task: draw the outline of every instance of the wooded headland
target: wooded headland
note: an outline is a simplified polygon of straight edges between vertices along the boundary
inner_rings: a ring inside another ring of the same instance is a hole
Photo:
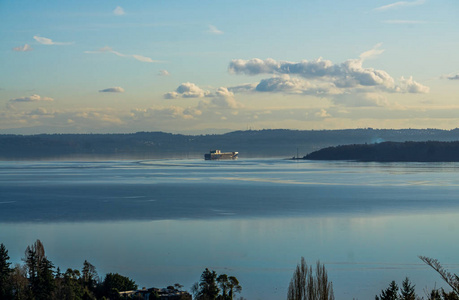
[[[311,153],[305,156],[304,159],[315,160],[343,160],[364,161],[387,162],[459,162],[459,141],[449,142],[428,141],[426,142],[386,142],[375,144],[363,144],[345,145],[333,147],[328,147]]]

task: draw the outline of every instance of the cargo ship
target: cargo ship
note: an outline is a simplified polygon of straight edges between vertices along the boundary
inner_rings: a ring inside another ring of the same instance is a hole
[[[222,152],[219,150],[212,150],[208,153],[204,154],[205,161],[206,160],[211,160],[230,159],[237,159],[238,157],[238,152]]]

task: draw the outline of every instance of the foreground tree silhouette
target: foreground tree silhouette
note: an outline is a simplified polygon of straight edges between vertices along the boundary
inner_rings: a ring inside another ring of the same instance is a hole
[[[386,290],[382,290],[380,296],[375,296],[375,300],[414,300],[419,299],[416,294],[415,291],[415,287],[411,282],[407,276],[403,282],[402,281],[402,286],[400,289],[398,286],[395,282],[396,281],[392,281],[389,286]]]
[[[301,258],[301,262],[297,266],[289,285],[287,297],[288,300],[334,300],[333,286],[331,281],[329,283],[327,272],[324,265],[320,264],[320,261],[317,262],[315,276],[311,265],[309,268],[303,256]]]
[[[219,291],[216,280],[217,279],[217,275],[215,271],[210,271],[207,267],[203,272],[200,279],[200,283],[195,283],[192,288],[192,292],[197,300],[214,300],[217,298]]]
[[[201,276],[200,281],[193,284],[191,290],[196,300],[232,300],[235,293],[240,293],[242,289],[236,277],[223,274],[217,277],[217,273],[206,268],[203,272]],[[222,293],[219,295],[220,291]]]
[[[415,292],[415,285],[412,285],[408,277],[406,277],[404,281],[402,283],[400,299],[403,300],[416,300],[417,298],[417,296]]]
[[[236,277],[232,276],[230,276],[228,277],[229,281],[229,285],[228,283],[229,290],[228,299],[232,300],[235,293],[239,293],[242,291],[242,287],[240,286],[239,282]]]
[[[10,258],[8,254],[8,250],[6,248],[3,243],[1,244],[0,245],[0,299],[6,299],[11,296],[11,288],[9,280],[10,274],[12,271],[10,268],[11,263],[9,261]]]
[[[375,299],[378,300],[395,300],[399,299],[398,296],[399,287],[398,286],[395,281],[392,281],[389,286],[386,290],[382,290],[380,296],[375,296]]]
[[[121,275],[117,273],[107,273],[102,284],[103,292],[103,296],[107,296],[111,299],[115,299],[119,298],[119,291],[126,291],[135,290],[139,287],[134,281],[127,277]]]
[[[438,299],[453,300],[459,299],[459,275],[449,273],[440,263],[437,259],[435,259],[423,256],[418,256],[422,261],[431,267],[438,273],[439,273],[443,280],[452,288],[452,292],[446,293],[442,287],[440,294],[437,289],[437,291],[432,291],[432,295],[436,296],[430,298],[434,299]]]
[[[228,299],[228,295],[229,283],[228,276],[225,274],[223,274],[219,276],[218,275],[217,282],[220,288],[222,294],[220,298],[224,300]]]
[[[54,266],[50,260],[49,261],[45,255],[44,247],[40,240],[38,240],[32,245],[27,247],[25,252],[25,256],[24,260],[26,264],[28,275],[29,284],[33,294],[37,300],[44,299],[51,299],[55,286],[53,271]]]
[[[233,276],[229,276],[225,274],[221,274],[223,275],[218,276],[217,281],[221,291],[221,295],[218,296],[217,299],[222,300],[233,300],[233,297],[235,293],[240,293],[242,289],[237,278]]]

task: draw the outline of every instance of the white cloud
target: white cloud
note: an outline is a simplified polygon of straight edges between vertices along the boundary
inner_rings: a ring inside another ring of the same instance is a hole
[[[113,14],[119,16],[124,15],[125,13],[124,9],[122,7],[118,6],[113,10]]]
[[[144,56],[135,54],[131,55],[127,54],[125,54],[115,51],[110,47],[109,46],[105,46],[105,47],[99,49],[95,51],[84,51],[84,53],[91,54],[110,53],[114,54],[121,57],[130,57],[142,62],[153,63],[159,62],[161,61],[154,60],[149,57]]]
[[[414,1],[401,1],[378,7],[373,10],[378,11],[385,11],[398,8],[405,7],[417,6],[421,5],[425,3],[425,0],[418,0]]]
[[[187,83],[183,83],[178,87],[177,88],[175,92],[171,92],[164,94],[164,98],[169,99],[182,98],[180,97],[187,98],[201,98],[206,97],[210,95],[210,92],[204,90],[200,88],[196,85],[194,83],[186,82]]]
[[[175,99],[180,97],[180,95],[176,92],[170,92],[166,93],[162,96],[166,99]]]
[[[380,48],[382,44],[377,44],[371,50],[363,52],[358,59],[349,59],[340,64],[335,64],[331,61],[320,58],[310,61],[305,60],[298,62],[278,61],[271,59],[262,60],[257,58],[248,60],[238,59],[232,60],[229,65],[229,73],[252,75],[269,74],[277,75],[274,77],[261,80],[256,86],[255,90],[250,90],[248,85],[246,91],[268,92],[301,93],[309,95],[334,95],[338,94],[349,93],[358,89],[366,89],[366,93],[372,93],[377,91],[405,93],[427,93],[430,89],[414,81],[412,77],[406,79],[402,78],[398,86],[395,81],[386,71],[363,67],[364,61],[376,57],[385,51]]]
[[[23,46],[21,46],[13,48],[14,51],[19,52],[23,52],[32,51],[33,49],[30,45],[26,44]]]
[[[186,83],[182,83],[175,91],[164,94],[164,99],[191,98],[209,98],[200,101],[197,108],[200,110],[206,110],[214,108],[235,109],[244,107],[242,104],[235,100],[233,92],[229,89],[225,87],[220,87],[216,89],[214,94],[207,90],[203,90],[193,83],[188,82]]]
[[[393,79],[384,71],[367,68],[362,68],[363,59],[351,59],[339,65],[335,64],[328,60],[324,60],[321,58],[311,61],[304,60],[299,63],[283,61],[276,61],[272,59],[263,60],[256,58],[255,59],[247,60],[236,59],[231,62],[229,68],[230,72],[249,75],[268,74],[284,74],[300,76],[307,79],[315,80],[330,81],[340,86],[351,86],[362,85],[366,86],[371,85],[392,85]],[[381,53],[382,50],[373,49],[362,54],[365,59],[373,56],[377,53]]]
[[[171,74],[166,70],[160,70],[158,74],[160,76],[168,76]]]
[[[108,88],[101,90],[98,91],[100,92],[104,92],[119,93],[123,93],[126,91],[121,87],[111,87],[113,88]]]
[[[217,27],[213,25],[209,25],[208,28],[207,32],[212,34],[219,35],[223,34],[224,32],[218,29],[217,28]]]
[[[254,91],[255,87],[256,89],[257,84],[247,83],[249,84],[245,84],[237,86],[232,87],[228,87],[228,90],[234,93],[249,92]]]
[[[228,88],[224,87],[219,87],[221,88],[218,88],[210,101],[201,101],[199,105],[199,107],[205,107],[209,108],[214,107],[220,108],[235,109],[242,108],[243,106],[242,104],[235,100],[233,92],[229,91]]]
[[[315,113],[315,116],[321,118],[328,118],[332,116],[324,109],[320,109],[319,111]]]
[[[404,77],[401,77],[400,82],[400,86],[396,87],[396,91],[407,93],[428,93],[430,89],[429,88],[429,87],[423,85],[413,80],[412,76],[409,76],[411,77],[405,79]]]
[[[73,42],[55,42],[48,38],[37,36],[32,37],[39,43],[45,45],[70,45],[75,43]]]
[[[40,95],[34,94],[35,95],[25,97],[10,99],[11,102],[30,102],[47,101],[54,101],[54,99],[49,97],[41,97]]]
[[[289,94],[299,94],[321,96],[325,94],[331,95],[340,93],[334,84],[325,83],[321,82],[316,82],[308,81],[303,79],[291,77],[288,75],[283,75],[279,76],[266,79],[262,79],[254,88],[253,91],[260,92],[271,92],[275,93],[277,92]]]
[[[288,75],[281,75],[283,76],[269,78],[267,79],[262,79],[258,85],[256,86],[255,90],[259,92],[301,92],[307,89],[307,82],[296,78],[292,78]]]

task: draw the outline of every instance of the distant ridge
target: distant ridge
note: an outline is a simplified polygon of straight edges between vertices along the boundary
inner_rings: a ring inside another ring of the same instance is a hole
[[[459,141],[449,142],[428,141],[426,142],[385,142],[374,144],[345,145],[325,148],[311,153],[305,156],[304,159],[313,160],[343,160],[364,161],[387,162],[459,162]]]
[[[0,136],[0,160],[77,160],[139,159],[174,158],[203,158],[204,153],[217,149],[227,152],[238,151],[240,159],[255,157],[276,157],[283,158],[295,156],[301,156],[326,147],[348,144],[370,144],[386,141],[402,142],[409,141],[459,141],[459,129],[448,130],[430,129],[368,129],[318,130],[291,130],[281,129],[236,131],[223,134],[193,135],[174,134],[162,132],[140,132],[129,134],[54,134],[20,135],[4,134]]]

